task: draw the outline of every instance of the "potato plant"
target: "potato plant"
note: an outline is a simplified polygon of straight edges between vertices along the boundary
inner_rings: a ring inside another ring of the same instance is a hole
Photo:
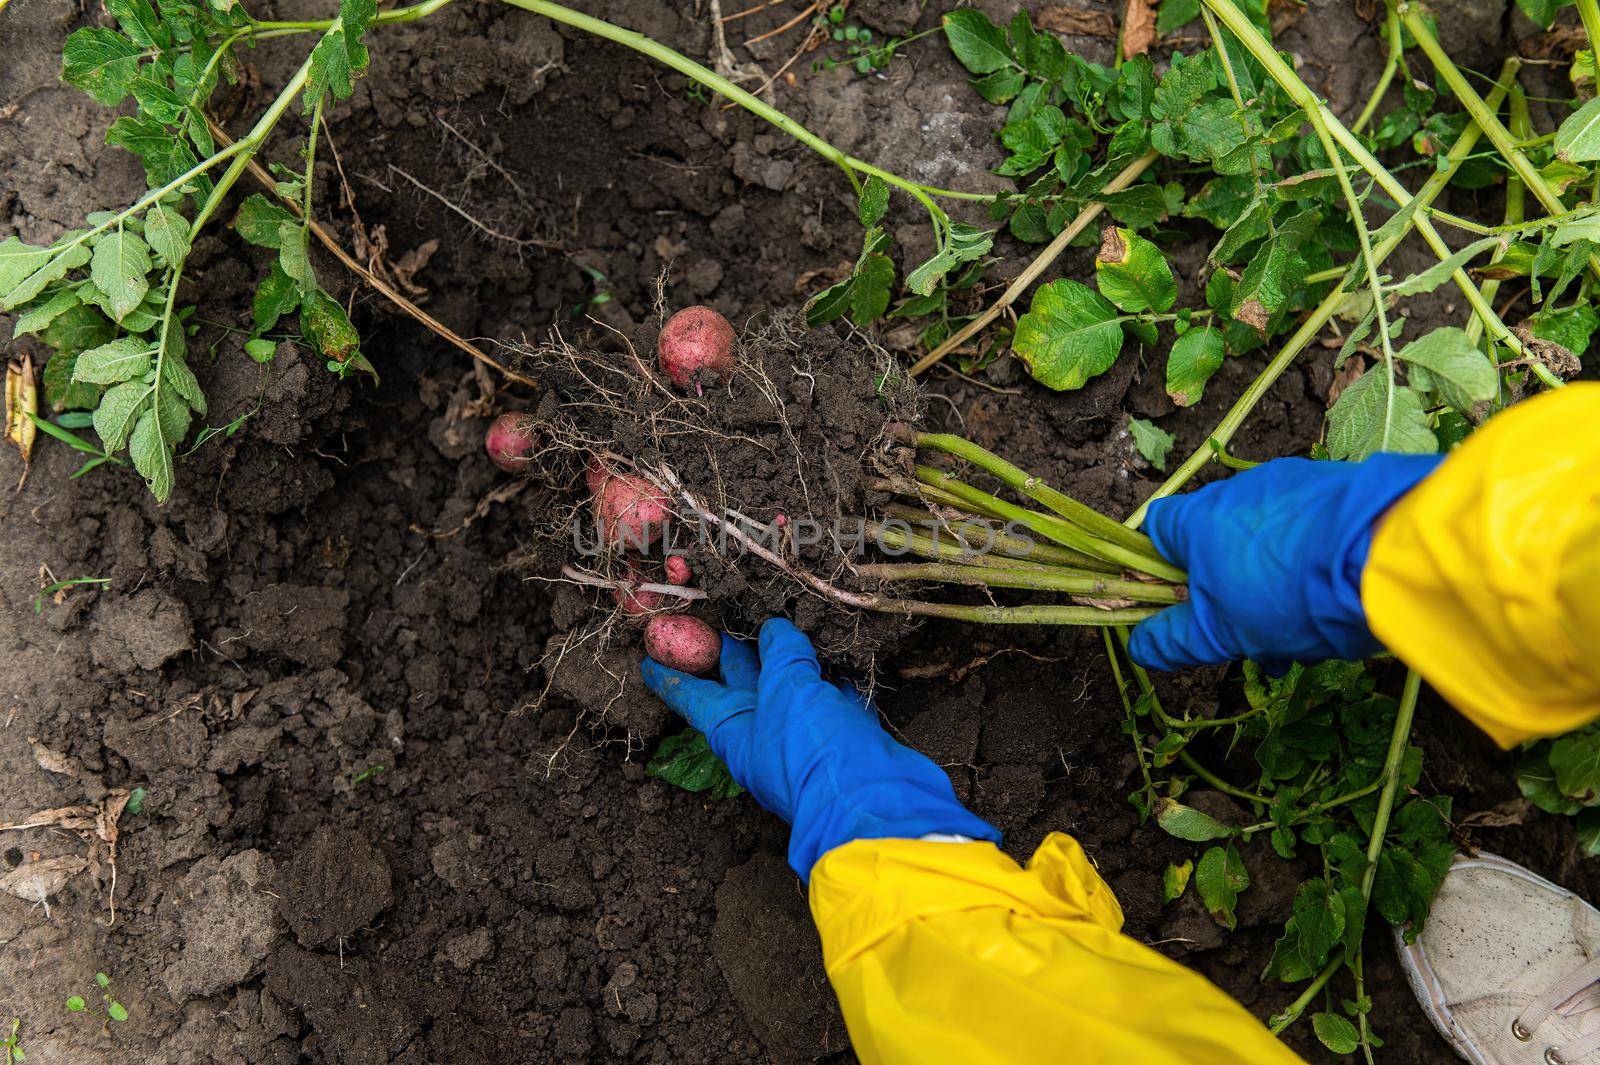
[[[974,9],[948,11],[941,29],[980,97],[1007,110],[997,133],[1015,189],[996,196],[929,187],[848,155],[720,75],[644,36],[544,0],[504,2],[639,51],[747,109],[837,165],[855,193],[863,243],[851,272],[809,301],[810,322],[912,320],[925,349],[912,374],[950,358],[971,372],[1009,349],[1044,388],[1076,390],[1137,350],[1165,346],[1164,385],[1177,407],[1196,405],[1225,361],[1267,350],[1263,367],[1196,451],[1173,470],[1151,498],[1176,493],[1208,464],[1243,465],[1230,451],[1253,409],[1290,364],[1340,321],[1336,366],[1349,380],[1329,409],[1322,457],[1359,459],[1379,450],[1440,452],[1529,389],[1561,387],[1600,324],[1591,299],[1600,268],[1600,213],[1589,203],[1600,158],[1600,100],[1581,102],[1550,132],[1535,129],[1513,58],[1482,93],[1442,50],[1425,11],[1406,0],[1384,0],[1385,68],[1360,114],[1346,125],[1274,47],[1261,0],[1163,0],[1159,28],[1202,22],[1210,45],[1158,67],[1142,55],[1105,67],[1072,54],[1022,13],[1002,27]],[[1359,663],[1328,663],[1273,678],[1245,666],[1235,711],[1167,710],[1147,677],[1118,647],[1129,625],[1184,597],[1184,577],[1138,532],[1143,506],[1123,522],[1097,513],[1007,460],[958,437],[905,431],[898,442],[916,457],[910,472],[878,485],[898,501],[872,520],[880,537],[920,560],[857,566],[874,590],[843,587],[750,540],[742,546],[816,593],[851,608],[986,623],[1101,626],[1140,771],[1132,804],[1169,834],[1202,848],[1167,872],[1169,899],[1191,890],[1224,927],[1249,884],[1241,851],[1251,845],[1312,859],[1322,872],[1301,885],[1266,976],[1301,988],[1273,1023],[1280,1030],[1326,998],[1311,1024],[1330,1049],[1373,1055],[1362,951],[1370,914],[1417,931],[1452,853],[1449,800],[1420,793],[1420,752],[1409,740],[1421,682],[1413,672],[1391,698]],[[133,98],[136,111],[113,122],[106,139],[142,159],[151,188],[131,205],[96,213],[47,246],[0,241],[0,307],[55,351],[44,368],[44,401],[67,418],[43,425],[109,465],[124,449],[159,501],[173,490],[177,450],[207,406],[190,364],[193,310],[178,298],[190,250],[285,121],[304,122],[303,166],[270,166],[271,193],[247,196],[231,217],[238,235],[268,253],[243,353],[266,359],[286,317],[333,372],[371,371],[347,312],[319,283],[309,256],[316,147],[329,103],[349,97],[382,26],[428,17],[451,0],[378,11],[375,0],[340,0],[337,19],[256,21],[234,0],[105,0],[119,27],[80,29],[67,42],[62,77],[109,107]],[[663,513],[679,508],[739,536],[737,527],[666,469],[595,455],[589,485],[596,521],[609,534],[649,543]],[[298,69],[237,141],[222,137],[205,112],[213,91],[237,72],[237,50],[268,38],[315,36]],[[1595,805],[1591,733],[1534,749],[1520,779],[1543,808],[1576,813]],[[687,329],[683,350],[668,335],[662,364],[679,390],[700,392],[724,374],[719,332]],[[650,770],[718,797],[738,790],[690,735],[659,752]],[[1182,306],[1168,252],[1179,225],[1211,227],[1202,306]],[[928,217],[933,253],[919,264],[898,263],[887,224],[896,192]],[[999,297],[983,306],[979,286],[1001,231],[1041,250]],[[1411,337],[1404,302],[1451,285],[1460,296],[1462,320]],[[933,601],[899,593],[931,584],[1031,591],[1044,600],[1013,606]],[[1446,188],[1504,188],[1504,217],[1488,224],[1437,207]],[[1571,68],[1578,93],[1594,86],[1600,0],[1574,0],[1589,43]],[[651,639],[657,650],[684,643],[690,667],[714,664],[706,634],[677,621]],[[1386,259],[1414,234],[1438,261],[1411,277],[1383,273]],[[1070,247],[1095,247],[1092,283],[1043,276]],[[1250,820],[1230,824],[1184,800],[1207,787],[1238,802]],[[1148,422],[1133,429],[1141,451],[1162,465],[1173,439]],[[526,428],[508,424],[489,450],[506,465],[521,458]],[[1525,286],[1532,312],[1513,326],[1502,317],[1506,286]],[[1563,0],[1517,0],[1527,15],[1548,26]],[[983,204],[988,226],[952,217],[950,203]],[[617,601],[652,611],[635,593],[669,590],[635,581]],[[71,434],[89,411],[99,447]],[[1017,309],[1015,328],[990,328]]]

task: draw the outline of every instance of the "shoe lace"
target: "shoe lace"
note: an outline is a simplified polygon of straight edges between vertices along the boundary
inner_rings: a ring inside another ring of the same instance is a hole
[[[1594,1003],[1578,996],[1600,981],[1600,957],[1595,957],[1577,968],[1530,1001],[1513,1022],[1512,1031],[1519,1039],[1526,1040],[1554,1013],[1559,1011],[1565,1016],[1572,1016],[1596,1007]],[[1573,1065],[1600,1049],[1600,1027],[1568,1043],[1546,1050],[1546,1060],[1555,1065]],[[1570,1006],[1565,1010],[1559,1009],[1564,1005]]]

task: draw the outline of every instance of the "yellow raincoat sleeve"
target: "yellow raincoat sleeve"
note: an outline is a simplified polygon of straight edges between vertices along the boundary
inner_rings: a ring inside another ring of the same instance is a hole
[[[883,839],[854,841],[826,853],[811,872],[810,905],[819,930],[827,973],[836,991],[854,1048],[865,1065],[1027,1065],[1031,1063],[1174,1065],[1276,1065],[1301,1061],[1236,1002],[1199,975],[1121,933],[1122,913],[1112,893],[1073,838],[1057,833],[1046,838],[1024,869],[992,844]]]
[[[1600,718],[1600,383],[1579,383],[1543,395],[1497,415],[1393,507],[1376,532],[1362,581],[1362,598],[1372,633],[1504,748],[1534,737],[1563,733]]]

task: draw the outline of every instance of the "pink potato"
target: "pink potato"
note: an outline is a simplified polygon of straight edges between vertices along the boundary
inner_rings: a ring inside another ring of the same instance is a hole
[[[721,636],[715,629],[699,619],[686,615],[659,615],[651,619],[645,629],[645,648],[650,657],[664,665],[687,673],[700,674],[708,673],[717,665],[720,658]]]
[[[693,577],[693,571],[687,559],[679,555],[671,555],[665,561],[665,571],[669,583],[681,586],[688,585]]]
[[[644,590],[638,586],[644,583],[653,583],[643,568],[636,563],[630,563],[627,568],[628,587],[615,587],[612,591],[613,596],[622,612],[629,616],[639,616],[648,614],[661,608],[666,604],[666,596],[659,592]]]
[[[661,538],[670,510],[670,500],[658,487],[639,475],[614,472],[591,479],[591,483],[598,480],[599,486],[594,495],[595,516],[602,535],[614,547],[644,550]]]
[[[505,413],[496,418],[485,435],[485,448],[492,462],[505,472],[519,472],[527,465],[534,445],[534,437],[524,415],[516,413]]]
[[[734,365],[734,332],[728,321],[713,308],[697,305],[680,310],[668,320],[658,339],[658,356],[661,369],[681,392],[698,392],[705,383],[713,384],[728,380]]]

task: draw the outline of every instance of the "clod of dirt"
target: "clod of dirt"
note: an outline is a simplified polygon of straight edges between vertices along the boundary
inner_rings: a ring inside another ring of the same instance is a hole
[[[330,944],[363,928],[393,903],[391,869],[385,857],[357,832],[324,825],[284,865],[277,878],[278,908],[303,946],[312,948]]]
[[[118,672],[127,672],[133,669],[154,670],[170,659],[194,646],[193,632],[188,611],[181,602],[163,590],[149,588],[128,596],[108,596],[101,599],[95,611],[94,624],[95,634],[90,646],[96,664]]]
[[[771,855],[762,855],[730,871],[716,892],[717,915],[712,932],[712,950],[733,995],[774,1061],[787,1065],[811,1062],[846,1047],[847,1039],[837,1004],[826,983],[808,976],[822,971],[821,951],[802,890],[786,863]]]
[[[346,610],[349,600],[348,592],[323,586],[281,584],[264,589],[248,598],[242,613],[246,643],[254,650],[280,653],[304,665],[318,667],[334,666],[342,657]]]
[[[258,850],[252,849],[221,859],[213,855],[201,859],[187,873],[171,900],[183,943],[181,956],[161,976],[174,1001],[181,1004],[192,998],[207,997],[251,978],[281,934],[281,924],[267,890],[273,879],[272,862]]]

